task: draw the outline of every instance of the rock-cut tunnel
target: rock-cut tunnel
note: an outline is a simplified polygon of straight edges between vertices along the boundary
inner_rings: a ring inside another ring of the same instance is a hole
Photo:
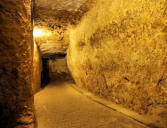
[[[81,0],[6,0],[0,2],[0,128],[167,128],[167,0]]]

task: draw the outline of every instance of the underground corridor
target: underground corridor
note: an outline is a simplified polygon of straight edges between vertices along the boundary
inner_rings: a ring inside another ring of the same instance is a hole
[[[0,128],[167,128],[167,0],[6,0],[0,2]]]

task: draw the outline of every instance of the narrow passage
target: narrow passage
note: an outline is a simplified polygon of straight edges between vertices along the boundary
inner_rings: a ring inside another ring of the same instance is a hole
[[[38,123],[38,127],[41,128],[148,128],[134,120],[120,113],[107,108],[87,98],[83,95],[78,92],[70,86],[71,82],[58,82],[56,83],[52,83],[35,95],[35,105]]]

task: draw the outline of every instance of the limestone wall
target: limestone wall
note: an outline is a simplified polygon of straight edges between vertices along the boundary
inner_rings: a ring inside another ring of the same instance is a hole
[[[167,102],[167,1],[165,0],[97,0],[95,5],[84,17],[78,26],[71,29],[70,36],[70,45],[68,51],[68,65],[73,76],[78,86],[81,86],[98,95],[139,113],[139,114],[155,115],[156,120],[161,124],[165,123],[167,114],[166,110]]]
[[[42,62],[40,57],[41,57],[40,53],[39,48],[34,41],[34,46],[33,61],[33,77],[32,88],[34,93],[38,92],[41,88],[41,78],[42,66]]]
[[[50,80],[53,81],[66,80],[70,80],[71,78],[70,74],[69,73],[68,67],[67,66],[67,62],[66,58],[57,58],[54,60],[49,60],[49,72]]]
[[[32,38],[31,10],[30,4],[31,4],[30,0],[7,0],[3,1],[0,1],[0,128],[33,128],[34,126],[33,100],[32,86],[32,51],[33,47]]]

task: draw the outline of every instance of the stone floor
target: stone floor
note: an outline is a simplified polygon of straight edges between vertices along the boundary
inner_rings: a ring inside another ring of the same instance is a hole
[[[147,128],[147,127],[132,119],[118,112],[112,110],[87,98],[83,95],[75,90],[69,85],[73,83],[67,82],[58,82],[56,83],[52,83],[35,95],[35,105],[38,123],[38,128]]]

